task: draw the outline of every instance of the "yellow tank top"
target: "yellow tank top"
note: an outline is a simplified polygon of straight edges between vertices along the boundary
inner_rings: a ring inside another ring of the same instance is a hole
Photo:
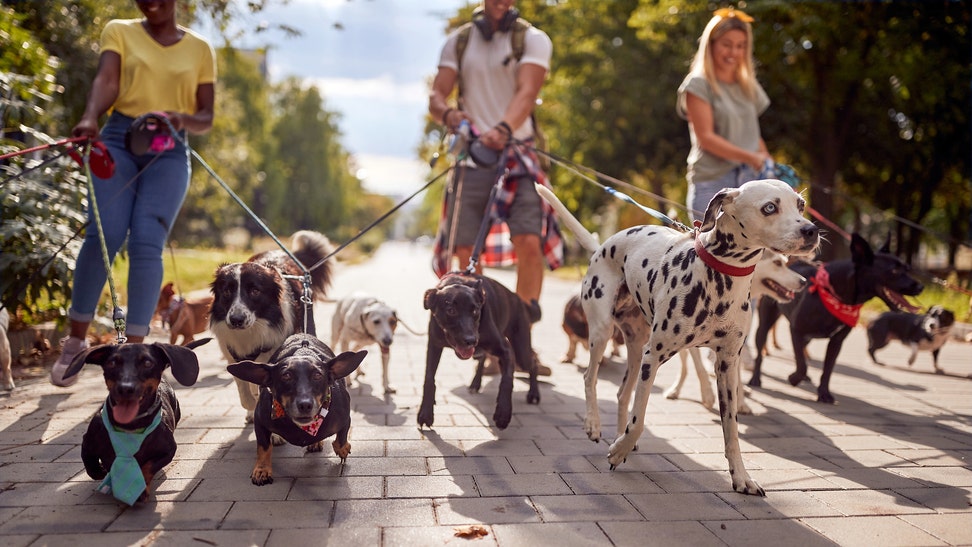
[[[197,111],[196,94],[197,86],[216,82],[216,68],[214,51],[206,40],[191,30],[179,27],[184,33],[183,39],[169,46],[163,46],[153,39],[143,27],[140,19],[109,21],[101,33],[101,51],[115,51],[121,58],[119,92],[112,108],[133,118],[150,111],[173,111],[192,114]]]

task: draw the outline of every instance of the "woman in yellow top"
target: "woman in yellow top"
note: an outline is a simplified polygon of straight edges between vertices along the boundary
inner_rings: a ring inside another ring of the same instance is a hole
[[[769,106],[770,100],[755,76],[751,23],[753,19],[742,11],[724,8],[716,11],[699,38],[699,46],[688,74],[678,89],[677,100],[677,113],[688,121],[692,146],[687,163],[688,196],[687,203],[692,219],[699,219],[713,196],[721,189],[738,187],[748,181],[758,179],[766,161],[771,158],[761,134],[758,118]]]
[[[129,342],[141,342],[148,333],[163,278],[162,255],[165,241],[187,193],[191,169],[189,153],[184,143],[188,132],[203,133],[211,129],[214,112],[215,56],[212,47],[202,36],[176,24],[176,0],[136,0],[144,19],[110,20],[102,31],[100,60],[83,116],[71,133],[75,136],[99,137],[107,147],[115,163],[114,175],[106,179],[94,178],[94,190],[110,260],[127,239],[129,258],[127,336]],[[74,276],[69,335],[64,341],[61,355],[51,371],[51,382],[62,387],[75,383],[77,375],[65,381],[62,376],[75,355],[87,346],[85,338],[107,278],[92,209],[88,211],[90,222],[77,262]],[[180,136],[165,150],[136,155],[126,148],[124,136],[135,118],[150,112],[164,112]],[[99,133],[99,118],[110,111],[109,118]]]

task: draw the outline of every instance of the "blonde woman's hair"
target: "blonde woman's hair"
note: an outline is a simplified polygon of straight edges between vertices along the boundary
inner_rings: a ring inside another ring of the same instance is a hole
[[[699,47],[690,66],[690,73],[704,76],[715,94],[719,94],[719,87],[711,52],[712,44],[730,30],[741,30],[747,35],[747,53],[737,67],[736,74],[737,80],[744,93],[751,98],[755,98],[756,82],[753,54],[753,38],[751,25],[747,20],[748,16],[741,12],[729,10],[719,10],[716,15],[711,18],[699,39]]]

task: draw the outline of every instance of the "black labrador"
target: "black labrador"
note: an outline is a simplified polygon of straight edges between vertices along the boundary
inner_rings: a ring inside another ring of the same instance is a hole
[[[853,234],[850,246],[851,258],[832,261],[819,266],[801,262],[790,265],[793,269],[811,281],[810,287],[788,304],[780,304],[769,298],[761,299],[758,309],[759,319],[755,337],[756,353],[753,374],[748,385],[755,387],[761,387],[761,364],[768,331],[782,314],[789,320],[796,371],[788,376],[789,383],[795,386],[808,378],[805,348],[811,339],[830,338],[823,363],[823,370],[817,390],[819,402],[834,404],[835,400],[829,389],[830,378],[843,343],[856,323],[860,307],[874,297],[880,298],[893,310],[914,310],[902,295],[915,296],[923,290],[922,284],[910,275],[908,265],[890,253],[887,242],[875,253],[867,242],[857,234]]]

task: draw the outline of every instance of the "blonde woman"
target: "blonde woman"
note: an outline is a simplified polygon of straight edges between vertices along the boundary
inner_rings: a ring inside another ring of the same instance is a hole
[[[693,220],[698,219],[713,196],[721,189],[737,187],[746,182],[757,178],[766,161],[771,157],[761,136],[758,118],[769,107],[770,99],[755,78],[751,24],[754,20],[742,11],[726,8],[716,11],[699,38],[699,48],[691,64],[690,71],[678,89],[677,113],[688,121],[692,147],[688,157],[687,181],[688,187],[687,203]]]

